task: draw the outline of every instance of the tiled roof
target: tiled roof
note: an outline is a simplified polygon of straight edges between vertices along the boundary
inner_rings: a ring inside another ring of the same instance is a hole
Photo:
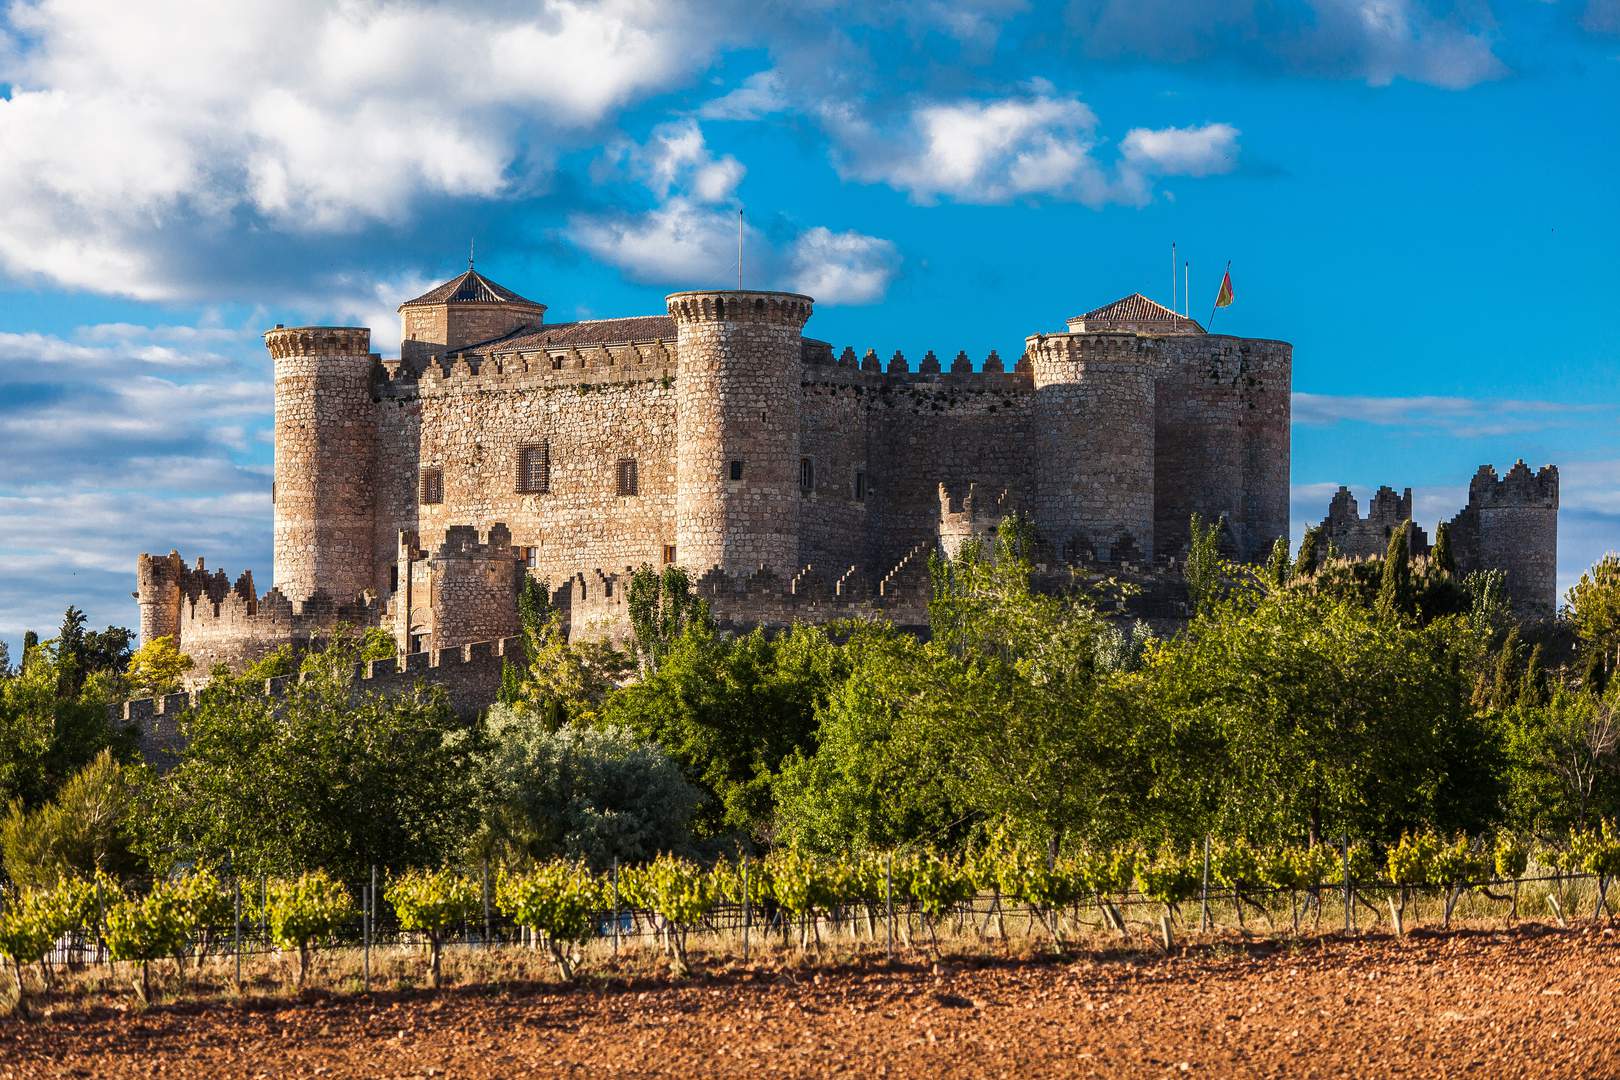
[[[466,350],[484,353],[515,351],[553,347],[640,342],[658,339],[674,342],[677,334],[674,320],[668,314],[562,323],[517,332],[470,347]]]
[[[541,306],[491,281],[472,269],[412,300],[407,301],[400,307],[449,303],[515,303],[537,307]]]
[[[1136,292],[1069,321],[1074,322],[1084,321],[1088,327],[1100,328],[1108,324],[1160,325],[1177,330],[1202,333],[1203,329],[1198,323]]]

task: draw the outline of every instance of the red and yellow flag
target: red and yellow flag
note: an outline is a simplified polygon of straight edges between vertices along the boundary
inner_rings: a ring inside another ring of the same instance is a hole
[[[1233,303],[1234,296],[1229,269],[1224,274],[1214,306],[1218,308],[1229,306]]]

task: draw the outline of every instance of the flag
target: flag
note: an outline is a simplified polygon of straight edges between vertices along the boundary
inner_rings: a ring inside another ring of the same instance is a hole
[[[1229,306],[1233,303],[1234,296],[1229,269],[1224,274],[1214,306],[1218,308]]]

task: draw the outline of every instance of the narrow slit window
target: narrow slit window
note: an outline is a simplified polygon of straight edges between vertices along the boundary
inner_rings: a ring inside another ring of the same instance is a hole
[[[854,497],[856,501],[864,501],[866,494],[866,476],[864,470],[857,470],[855,473],[854,484]]]
[[[807,495],[812,493],[814,489],[814,463],[810,457],[802,457],[800,464],[800,480],[801,492]]]
[[[550,452],[549,439],[541,442],[520,447],[518,461],[517,492],[522,493],[542,494],[549,493],[550,483]]]
[[[741,481],[743,477],[743,466],[744,464],[742,460],[731,460],[729,467],[729,477],[732,482]]]
[[[422,469],[420,476],[420,503],[426,505],[441,504],[443,500],[443,473],[440,467]]]
[[[618,496],[635,496],[639,494],[637,461],[633,458],[623,458],[618,461],[616,470],[617,492]]]

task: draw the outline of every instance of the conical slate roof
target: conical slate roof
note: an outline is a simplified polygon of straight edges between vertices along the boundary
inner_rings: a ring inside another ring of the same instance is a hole
[[[1155,330],[1161,332],[1204,333],[1203,328],[1195,321],[1138,293],[1134,293],[1109,304],[1068,320],[1071,329],[1104,330],[1110,329]]]
[[[542,306],[515,293],[493,282],[470,267],[466,272],[418,297],[405,302],[401,307],[455,303],[512,303],[535,307]]]

